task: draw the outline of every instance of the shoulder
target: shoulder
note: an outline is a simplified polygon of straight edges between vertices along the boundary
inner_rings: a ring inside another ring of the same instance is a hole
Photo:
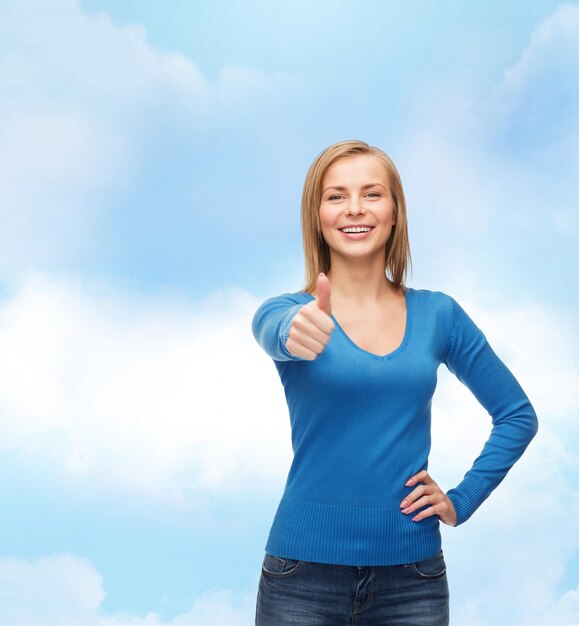
[[[445,292],[425,289],[414,290],[415,297],[413,302],[415,309],[426,311],[430,315],[434,315],[439,319],[443,320],[445,324],[449,325],[453,328],[460,326],[467,326],[474,329],[476,325],[473,319],[473,315],[477,317],[475,312],[473,312],[474,307],[468,302],[463,305],[462,301]]]
[[[413,301],[416,306],[427,309],[431,312],[437,312],[439,311],[444,314],[452,315],[454,306],[458,304],[452,296],[444,292],[436,290],[422,289],[408,288],[408,292]]]
[[[456,311],[458,304],[454,298],[443,291],[426,289],[409,289],[409,296],[411,309],[416,324],[421,324],[426,328],[433,328],[438,336],[444,341],[446,347],[451,339],[455,323]]]

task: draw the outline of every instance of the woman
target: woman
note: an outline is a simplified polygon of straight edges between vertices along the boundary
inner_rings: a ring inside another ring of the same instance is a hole
[[[274,361],[284,387],[291,420],[294,457],[266,545],[257,599],[256,626],[448,625],[449,593],[438,522],[457,527],[467,520],[503,479],[537,432],[537,416],[522,388],[457,301],[443,292],[405,287],[404,282],[409,255],[405,195],[397,169],[384,151],[360,141],[343,141],[329,147],[316,157],[308,172],[302,196],[302,223],[307,282],[303,290],[267,299],[256,312],[251,325],[255,338]],[[445,493],[427,471],[430,446],[431,401],[436,385],[436,372],[441,362],[463,382],[492,416],[492,431],[481,452],[459,485]]]

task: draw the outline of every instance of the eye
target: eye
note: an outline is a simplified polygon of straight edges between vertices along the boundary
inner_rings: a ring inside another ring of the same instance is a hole
[[[328,199],[330,201],[338,199],[339,199],[343,196],[336,194],[329,196]]]
[[[380,197],[382,195],[378,192],[370,192],[369,191],[368,196]]]

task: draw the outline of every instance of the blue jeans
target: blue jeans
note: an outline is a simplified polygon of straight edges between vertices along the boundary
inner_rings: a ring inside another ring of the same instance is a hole
[[[382,566],[345,566],[282,558],[265,553],[257,596],[255,626],[449,626],[449,592],[443,550],[431,557],[410,564]]]

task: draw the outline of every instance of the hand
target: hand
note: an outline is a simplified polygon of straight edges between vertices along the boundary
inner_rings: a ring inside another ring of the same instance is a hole
[[[325,349],[335,325],[331,317],[330,288],[329,280],[325,274],[320,273],[317,280],[316,299],[301,307],[293,319],[285,346],[291,354],[309,360],[314,360]]]
[[[439,517],[441,521],[450,526],[455,526],[457,521],[456,511],[452,502],[448,496],[443,492],[437,484],[430,476],[426,470],[422,470],[410,478],[405,486],[411,486],[419,482],[424,483],[417,486],[401,503],[402,513],[408,514],[428,504],[432,505],[411,519],[413,521],[418,521],[435,514]]]

